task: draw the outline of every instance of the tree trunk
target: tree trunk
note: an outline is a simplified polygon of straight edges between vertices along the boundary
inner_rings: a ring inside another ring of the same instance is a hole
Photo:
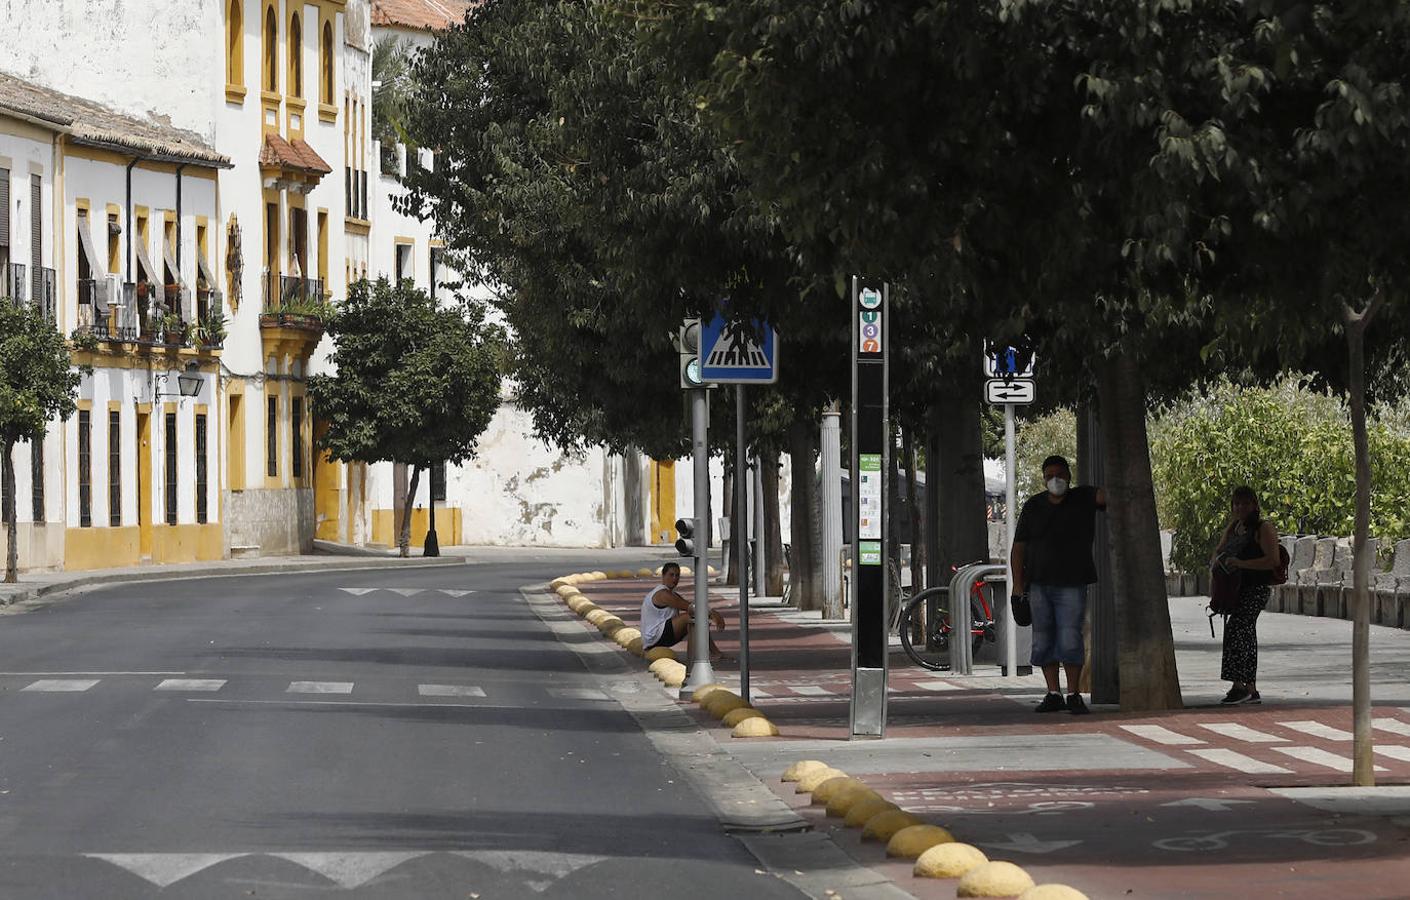
[[[1378,291],[1364,311],[1358,312],[1348,307],[1345,312],[1349,359],[1349,402],[1353,435],[1355,467],[1355,500],[1353,546],[1354,562],[1352,612],[1353,733],[1353,785],[1372,786],[1375,781],[1374,769],[1369,664],[1369,621],[1370,617],[1369,574],[1370,561],[1367,549],[1372,485],[1366,422],[1364,340],[1366,327],[1381,302],[1381,295]]]
[[[398,545],[400,558],[409,558],[411,522],[412,513],[420,476],[421,469],[420,465],[413,465],[411,471],[410,485],[404,501],[401,523],[398,535]]]
[[[911,557],[910,561],[912,594],[916,593],[926,586],[924,574],[925,548],[921,509],[918,499],[917,456],[912,429],[904,426],[901,428],[903,464],[905,468],[906,490],[906,502],[909,515]]]
[[[819,552],[820,530],[815,522],[816,490],[814,467],[816,446],[815,425],[806,420],[795,420],[790,426],[788,434],[791,469],[790,509],[791,513],[790,531],[791,557],[789,564],[789,576],[793,605],[800,610],[821,609],[823,599],[820,587]]]
[[[4,508],[0,512],[5,524],[7,539],[6,566],[4,583],[16,583],[18,562],[16,500],[13,463],[12,458],[13,440],[5,440],[3,447],[3,459],[0,459],[0,476],[3,480]]]
[[[1125,712],[1146,712],[1183,708],[1164,576],[1146,427],[1146,397],[1143,377],[1138,362],[1125,352],[1100,362],[1098,388],[1106,466],[1108,511],[1116,603],[1120,707]]]
[[[765,554],[766,562],[765,588],[768,596],[782,596],[786,563],[784,556],[781,528],[779,491],[778,453],[769,449],[760,453],[760,461],[764,499],[764,513],[767,537]]]
[[[940,435],[943,429],[942,407],[937,399],[927,410],[926,457],[927,490],[924,510],[927,584],[933,586],[947,586],[950,579],[950,572],[941,552],[940,524],[941,520],[941,468],[940,461],[942,456]]]
[[[962,376],[940,398],[938,431],[939,459],[934,462],[937,470],[940,510],[938,567],[947,583],[951,566],[989,558],[981,427],[982,387],[977,376]]]

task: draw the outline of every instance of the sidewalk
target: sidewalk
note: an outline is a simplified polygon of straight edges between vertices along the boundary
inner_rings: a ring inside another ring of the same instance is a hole
[[[1228,686],[1219,680],[1220,643],[1211,637],[1201,598],[1176,598],[1171,605],[1186,710],[1151,716],[1099,707],[1088,717],[1032,713],[1043,692],[1041,676],[1001,679],[995,667],[966,678],[919,670],[899,651],[891,656],[888,735],[882,740],[848,741],[850,638],[846,625],[779,608],[776,601],[750,602],[753,704],[780,728],[780,738],[742,741],[693,704],[682,704],[719,744],[855,858],[918,897],[954,897],[954,882],[913,878],[911,861],[887,860],[879,844],[860,842],[857,831],[823,815],[777,776],[793,761],[816,758],[839,768],[911,812],[951,829],[958,839],[1025,867],[1038,883],[1065,883],[1098,897],[1174,898],[1243,896],[1395,898],[1410,894],[1410,632],[1372,626],[1378,789],[1348,791],[1350,760],[1350,623],[1337,620],[1266,613],[1260,621],[1262,706],[1223,708],[1217,702]],[[649,580],[595,582],[579,586],[594,601],[634,626]],[[727,655],[738,657],[736,598],[720,592],[716,599],[732,626],[716,636]],[[716,666],[717,681],[738,689],[738,662]]]

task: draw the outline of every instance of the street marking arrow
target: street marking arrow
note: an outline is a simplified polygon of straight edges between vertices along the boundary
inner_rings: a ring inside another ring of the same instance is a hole
[[[1045,854],[1075,846],[1083,842],[1079,840],[1057,840],[1047,841],[1041,840],[1031,833],[1009,833],[1007,842],[975,842],[987,846],[1017,852]]]
[[[1220,812],[1228,811],[1231,806],[1239,804],[1250,804],[1256,802],[1249,800],[1204,798],[1191,797],[1186,799],[1168,802],[1160,805],[1164,807],[1196,807],[1207,811]]]
[[[476,592],[473,590],[464,590],[444,589],[440,589],[440,592],[449,596],[456,598]]]
[[[412,852],[383,852],[322,853],[312,852],[284,852],[267,854],[291,862],[310,870],[347,889],[352,889],[372,880],[407,861],[428,855],[428,851]]]
[[[361,596],[379,589],[377,588],[355,588],[343,587],[338,590],[357,596]]]
[[[158,886],[163,888],[218,863],[247,855],[243,853],[154,853],[120,854],[87,853],[83,856],[105,861],[122,868]]]

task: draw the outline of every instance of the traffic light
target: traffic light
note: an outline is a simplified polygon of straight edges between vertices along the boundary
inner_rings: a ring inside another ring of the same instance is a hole
[[[704,386],[700,373],[701,333],[701,320],[697,318],[687,318],[683,323],[680,329],[678,342],[680,381],[682,389],[700,388]]]
[[[675,546],[680,556],[693,558],[698,556],[695,541],[695,534],[698,526],[695,518],[681,518],[676,521],[675,526],[678,536]]]

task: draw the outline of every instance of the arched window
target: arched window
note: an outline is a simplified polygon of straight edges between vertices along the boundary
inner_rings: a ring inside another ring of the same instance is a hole
[[[226,76],[227,84],[243,87],[243,0],[230,0],[227,20],[226,61]]]
[[[334,67],[333,44],[333,30],[331,22],[325,22],[322,31],[320,50],[321,74],[321,102],[330,105],[334,103]]]
[[[289,35],[289,56],[288,93],[294,97],[303,97],[302,65],[303,57],[301,11],[295,13],[291,21],[291,27]]]
[[[276,93],[278,89],[277,54],[277,18],[273,6],[266,8],[263,39],[263,90]]]

